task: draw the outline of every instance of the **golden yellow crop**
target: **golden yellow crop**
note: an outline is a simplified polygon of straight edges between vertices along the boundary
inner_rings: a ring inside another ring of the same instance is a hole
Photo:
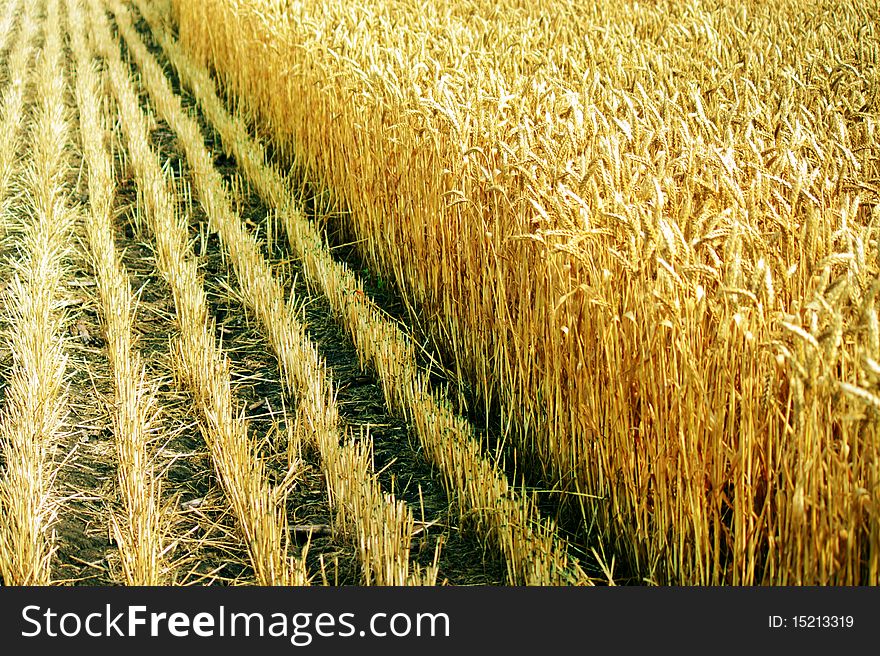
[[[880,581],[880,142],[880,47],[875,6],[860,0],[673,1],[477,0],[0,0],[0,357],[0,584],[85,582],[166,585],[212,582],[307,585],[318,580],[377,585],[502,582],[513,585],[670,584],[877,585]]]
[[[804,7],[789,0],[766,2],[478,2],[383,0],[379,2],[174,0],[173,17],[185,50],[210,65],[286,158],[322,182],[350,213],[350,227],[369,260],[401,289],[413,320],[427,333],[487,415],[495,415],[538,472],[582,502],[581,542],[615,554],[630,577],[658,583],[876,584],[880,575],[880,521],[877,514],[879,361],[877,316],[880,149],[877,142],[878,34],[868,6],[853,0],[829,0]]]

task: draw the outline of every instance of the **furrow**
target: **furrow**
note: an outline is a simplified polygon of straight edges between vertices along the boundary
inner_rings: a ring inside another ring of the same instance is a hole
[[[96,275],[114,387],[114,402],[112,410],[114,442],[118,465],[117,476],[121,510],[111,513],[111,529],[119,549],[124,580],[129,585],[159,585],[169,580],[169,549],[171,543],[167,518],[172,515],[161,501],[161,489],[149,443],[161,437],[154,423],[157,402],[151,386],[146,383],[140,357],[131,330],[133,319],[133,302],[129,277],[119,258],[112,232],[112,213],[115,190],[114,172],[101,111],[102,74],[94,65],[92,52],[83,29],[84,16],[80,0],[67,0],[71,45],[76,61],[76,97],[79,110],[83,150],[88,172],[89,209],[85,223],[87,241]]]
[[[8,81],[0,101],[0,216],[5,215],[8,203],[9,189],[11,178],[19,163],[19,148],[24,113],[25,93],[31,71],[31,61],[33,49],[33,39],[37,28],[33,10],[32,3],[26,3],[19,22],[19,31],[8,58]]]

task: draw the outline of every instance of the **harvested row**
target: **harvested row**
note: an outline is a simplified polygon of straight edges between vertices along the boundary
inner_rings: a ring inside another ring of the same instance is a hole
[[[170,543],[168,521],[170,510],[162,505],[160,487],[149,443],[157,437],[153,417],[156,410],[156,397],[145,380],[140,357],[135,345],[131,329],[133,323],[130,281],[118,255],[112,231],[112,216],[115,182],[111,155],[102,118],[100,89],[103,85],[103,76],[94,65],[92,53],[83,30],[84,15],[80,0],[67,0],[71,46],[76,62],[76,96],[79,109],[83,151],[88,173],[89,208],[85,223],[87,240],[96,273],[114,386],[113,431],[118,467],[117,477],[122,509],[111,514],[111,530],[119,549],[124,580],[127,585],[161,585],[169,579],[168,549]]]
[[[264,465],[247,433],[245,422],[234,410],[228,362],[209,330],[205,295],[188,242],[186,225],[178,214],[173,192],[150,146],[147,120],[141,109],[127,69],[122,62],[117,45],[111,37],[104,10],[96,0],[89,0],[90,19],[99,52],[106,62],[110,84],[117,102],[130,160],[146,210],[147,221],[155,237],[159,269],[171,288],[181,333],[177,346],[179,374],[189,385],[203,417],[203,434],[211,452],[218,477],[235,515],[248,550],[258,583],[265,585],[302,585],[308,582],[302,562],[289,555],[286,521],[279,505],[286,492],[284,484],[275,490],[267,484]]]
[[[234,267],[245,303],[257,314],[282,365],[288,387],[296,393],[307,429],[314,434],[335,506],[338,526],[357,543],[365,584],[393,585],[432,584],[436,576],[436,568],[411,571],[409,557],[414,524],[412,515],[405,504],[383,493],[369,467],[369,450],[365,446],[351,443],[341,445],[338,411],[332,396],[331,383],[314,345],[285,303],[282,289],[261,254],[255,239],[247,233],[233,211],[222,182],[204,145],[202,134],[196,122],[185,114],[162,71],[149,53],[132,25],[127,10],[117,2],[111,0],[110,5],[131,53],[141,70],[145,83],[160,114],[176,133],[186,151],[198,196]]]
[[[33,12],[32,3],[25,3],[26,7],[21,16],[18,34],[8,58],[8,81],[0,102],[0,215],[4,215],[11,178],[18,162],[18,146],[23,118],[25,92],[30,71],[30,63],[33,46],[32,42],[36,28]],[[18,3],[12,3],[10,10],[15,8]],[[9,16],[14,14],[10,11]]]
[[[515,491],[497,466],[482,454],[468,422],[455,414],[436,392],[432,392],[425,376],[418,369],[413,348],[400,328],[388,320],[363,291],[362,284],[356,275],[333,259],[322,239],[295,204],[291,194],[292,184],[267,162],[262,146],[250,137],[242,121],[232,117],[218,97],[208,73],[190,59],[168,33],[156,12],[141,0],[135,2],[184,84],[190,88],[208,119],[264,201],[277,212],[296,256],[302,260],[307,277],[326,295],[334,312],[340,316],[356,345],[362,362],[374,366],[381,380],[387,404],[411,420],[428,458],[441,468],[450,494],[459,496],[462,518],[473,515],[480,530],[494,537],[507,562],[510,584],[554,585],[586,582],[586,576],[568,557],[566,544],[549,521],[542,520],[532,499]]]
[[[52,527],[59,508],[53,490],[57,463],[55,449],[61,439],[66,411],[66,355],[62,333],[64,318],[57,308],[73,222],[65,181],[68,166],[69,124],[64,98],[65,80],[58,0],[48,0],[45,23],[45,42],[36,67],[36,102],[35,119],[30,133],[32,158],[21,179],[28,207],[21,218],[22,257],[9,288],[7,303],[8,331],[6,338],[15,362],[8,386],[5,406],[0,417],[0,437],[6,466],[0,485],[0,574],[5,585],[37,585],[50,583],[54,547]],[[22,53],[32,37],[32,3],[25,3]]]

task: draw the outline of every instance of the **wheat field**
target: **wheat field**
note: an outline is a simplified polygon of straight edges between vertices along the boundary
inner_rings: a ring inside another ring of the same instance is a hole
[[[4,0],[0,5],[0,574],[3,585],[876,585],[880,576],[880,325],[876,303],[880,286],[880,42],[874,5],[853,0],[636,2],[385,0],[370,4],[321,0]]]

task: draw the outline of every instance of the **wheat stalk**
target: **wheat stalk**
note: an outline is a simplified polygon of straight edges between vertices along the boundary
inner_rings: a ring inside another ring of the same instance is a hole
[[[386,319],[375,305],[364,295],[361,282],[352,273],[333,261],[325,244],[293,202],[290,182],[265,163],[265,156],[260,145],[249,137],[241,121],[230,116],[219,99],[206,72],[190,61],[159,23],[159,18],[140,1],[138,6],[183,81],[192,91],[211,122],[265,202],[278,213],[296,255],[302,259],[307,276],[327,297],[334,312],[342,318],[358,349],[362,362],[375,366],[390,406],[413,418],[420,440],[429,456],[444,471],[450,492],[461,496],[461,512],[465,515],[476,514],[483,530],[494,535],[509,563],[509,581],[513,584],[555,584],[586,580],[567,560],[564,543],[549,524],[543,523],[530,499],[517,495],[494,464],[483,456],[475,444],[472,428],[452,412],[428,386],[424,377],[417,369],[413,348],[398,327]]]
[[[113,424],[118,466],[118,481],[122,510],[111,514],[111,527],[119,549],[125,583],[129,585],[159,585],[171,579],[169,560],[170,539],[168,522],[169,510],[161,501],[161,485],[156,473],[148,443],[157,439],[155,392],[146,381],[132,332],[133,306],[129,277],[122,264],[113,238],[112,217],[115,189],[114,171],[101,111],[101,95],[103,76],[93,63],[93,54],[84,34],[84,14],[79,0],[67,0],[71,46],[76,62],[76,94],[84,158],[88,167],[89,210],[85,223],[87,240],[96,274],[114,384]]]

